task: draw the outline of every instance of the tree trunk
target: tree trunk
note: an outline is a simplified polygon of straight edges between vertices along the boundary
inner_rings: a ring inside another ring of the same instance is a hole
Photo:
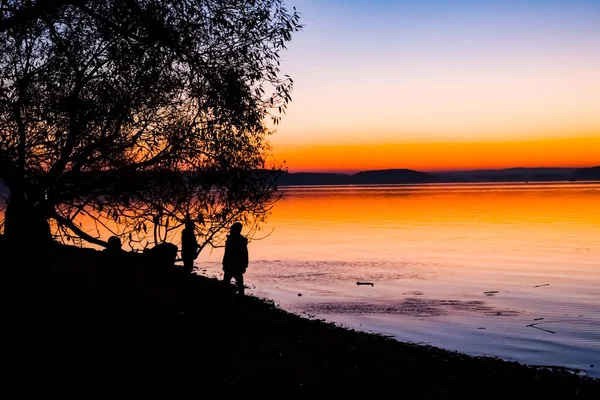
[[[42,203],[36,207],[32,206],[23,196],[10,196],[6,210],[5,219],[5,229],[4,231],[6,239],[16,244],[32,243],[36,245],[52,241],[50,228],[46,214],[43,209]]]

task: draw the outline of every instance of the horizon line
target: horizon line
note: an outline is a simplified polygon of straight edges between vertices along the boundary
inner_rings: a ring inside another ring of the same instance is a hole
[[[314,170],[286,171],[289,173],[325,173],[351,175],[361,172],[372,171],[401,170],[409,170],[418,172],[433,173],[465,172],[486,171],[499,171],[515,169],[578,169],[600,167],[600,162],[596,165],[592,165],[584,167],[563,166],[557,167],[540,166],[532,167],[527,167],[519,166],[500,168],[479,168],[457,169],[424,169],[422,170],[403,167],[368,169],[356,169],[348,170],[326,169]]]

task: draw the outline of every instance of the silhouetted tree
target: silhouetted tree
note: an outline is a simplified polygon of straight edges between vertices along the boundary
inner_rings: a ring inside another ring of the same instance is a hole
[[[47,239],[51,232],[67,240],[74,237],[104,246],[99,233],[104,230],[130,241],[161,242],[188,217],[195,221],[204,243],[214,244],[224,228],[237,219],[256,229],[276,199],[277,169],[268,164],[268,118],[277,124],[289,101],[293,81],[279,70],[280,53],[300,26],[298,12],[288,12],[281,0],[103,0],[95,1],[2,1],[0,27],[0,178],[10,190],[3,229],[8,238],[32,237]],[[97,229],[90,232],[81,228],[92,221]]]

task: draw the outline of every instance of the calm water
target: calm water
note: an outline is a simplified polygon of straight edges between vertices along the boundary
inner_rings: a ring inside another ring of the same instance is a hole
[[[284,197],[276,206],[263,232],[267,238],[250,242],[251,265],[246,275],[253,294],[273,299],[282,307],[291,311],[329,320],[357,329],[382,333],[407,341],[432,345],[476,355],[490,355],[536,365],[557,365],[580,369],[592,376],[600,377],[600,183],[482,184],[393,186],[301,187],[284,188]],[[220,276],[221,248],[200,255],[196,265],[208,276]],[[356,286],[357,281],[372,282],[373,286]]]

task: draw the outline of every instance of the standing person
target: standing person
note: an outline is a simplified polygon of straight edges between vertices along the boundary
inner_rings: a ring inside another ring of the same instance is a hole
[[[191,274],[194,268],[194,261],[197,257],[199,253],[199,246],[195,234],[195,225],[193,221],[187,220],[185,223],[185,227],[182,232],[182,251],[181,249],[183,264],[184,262],[184,271]]]
[[[224,283],[229,284],[232,278],[234,278],[238,288],[238,292],[242,297],[244,294],[244,287],[243,274],[245,273],[248,266],[248,248],[247,250],[248,239],[241,235],[242,225],[240,222],[235,222],[230,228],[230,232],[227,238],[225,246],[225,251],[223,259]]]
[[[120,238],[116,236],[111,236],[107,241],[106,247],[102,252],[103,256],[100,260],[98,272],[98,283],[103,303],[108,306],[115,309],[122,309],[127,306],[130,285],[132,277],[131,267],[126,258],[127,252],[123,250]]]

